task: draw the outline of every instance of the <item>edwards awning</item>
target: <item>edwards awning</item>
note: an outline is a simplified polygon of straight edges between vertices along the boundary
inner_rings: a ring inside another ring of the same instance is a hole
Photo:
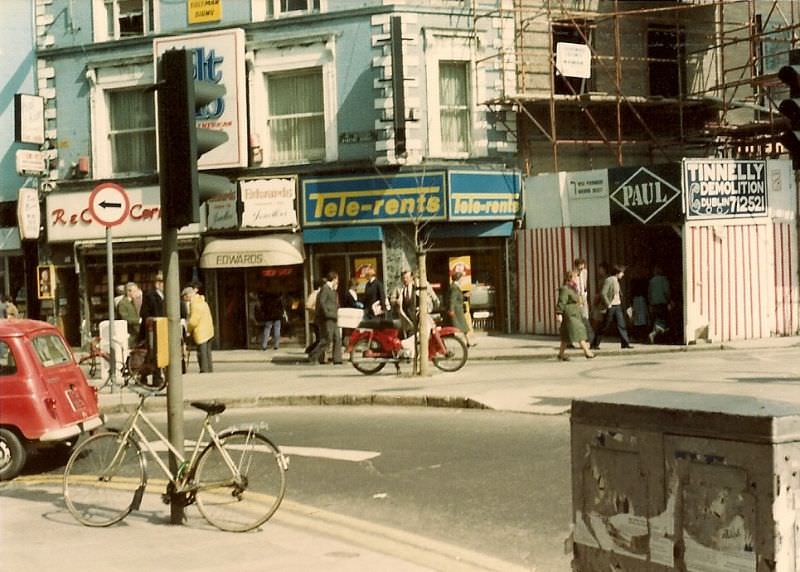
[[[304,263],[303,241],[299,234],[273,234],[253,237],[234,239],[209,239],[199,261],[200,268],[210,269],[221,268],[262,267],[295,265]]]

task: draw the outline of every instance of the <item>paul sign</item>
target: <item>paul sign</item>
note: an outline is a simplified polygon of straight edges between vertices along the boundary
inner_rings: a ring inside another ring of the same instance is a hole
[[[667,164],[644,167],[609,169],[610,207],[612,224],[637,222],[643,224],[648,224],[679,221],[681,217],[680,188],[680,164]]]

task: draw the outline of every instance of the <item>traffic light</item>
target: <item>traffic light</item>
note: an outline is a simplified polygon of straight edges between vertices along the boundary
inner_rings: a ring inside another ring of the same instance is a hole
[[[200,156],[226,142],[228,138],[226,132],[196,127],[196,117],[204,107],[225,94],[225,86],[209,82],[194,81],[194,68],[191,50],[168,50],[161,57],[160,80],[156,87],[158,92],[158,122],[161,200],[162,216],[169,228],[178,228],[200,221],[199,204],[212,196],[225,193],[232,187],[231,181],[223,177],[198,173],[197,161]]]
[[[785,99],[779,104],[778,109],[789,121],[789,129],[783,133],[780,140],[789,153],[795,169],[800,169],[800,66],[796,65],[789,65],[781,67],[778,73],[778,78],[789,87],[789,91],[790,99]]]

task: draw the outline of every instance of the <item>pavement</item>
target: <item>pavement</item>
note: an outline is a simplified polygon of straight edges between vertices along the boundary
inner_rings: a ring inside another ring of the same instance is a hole
[[[0,485],[0,550],[3,570],[10,572],[57,568],[63,572],[166,570],[221,571],[233,570],[340,571],[372,570],[401,571],[442,570],[463,571],[492,570],[511,572],[525,568],[468,550],[397,530],[285,501],[274,517],[257,531],[241,534],[223,533],[209,527],[192,506],[187,509],[184,526],[169,525],[169,508],[160,503],[158,492],[148,490],[141,510],[130,515],[121,523],[105,529],[88,529],[74,521],[62,502],[59,476],[30,474]],[[183,377],[183,401],[219,399],[231,407],[274,405],[364,405],[368,404],[482,408],[531,413],[528,393],[506,389],[501,375],[493,379],[461,381],[466,375],[434,373],[428,381],[397,383],[394,375],[363,376],[348,364],[317,366],[306,365],[302,348],[289,346],[276,351],[235,350],[213,352],[219,372],[198,374],[195,363]],[[557,338],[516,335],[482,335],[469,350],[469,361],[506,360],[555,361]],[[631,355],[768,348],[800,348],[798,336],[687,346],[639,345],[624,351],[612,338],[603,344],[596,361],[610,355]],[[138,400],[132,392],[101,393],[100,406],[106,414],[129,410]],[[165,409],[166,398],[155,397],[148,400],[148,409]],[[583,360],[578,350],[571,350],[573,360]],[[411,380],[409,365],[400,374]],[[563,414],[564,408],[549,413]]]

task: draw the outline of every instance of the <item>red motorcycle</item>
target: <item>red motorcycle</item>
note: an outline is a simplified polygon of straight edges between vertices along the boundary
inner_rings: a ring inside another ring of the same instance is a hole
[[[393,363],[399,372],[401,362],[410,362],[413,356],[413,340],[406,347],[399,338],[400,324],[399,320],[365,320],[360,323],[358,329],[354,329],[350,337],[347,350],[349,351],[351,364],[359,371],[367,375],[375,374],[384,368],[387,363]],[[458,328],[446,326],[432,326],[428,346],[429,358],[439,370],[450,372],[457,371],[465,365],[468,355],[467,345],[460,336],[462,335]]]

